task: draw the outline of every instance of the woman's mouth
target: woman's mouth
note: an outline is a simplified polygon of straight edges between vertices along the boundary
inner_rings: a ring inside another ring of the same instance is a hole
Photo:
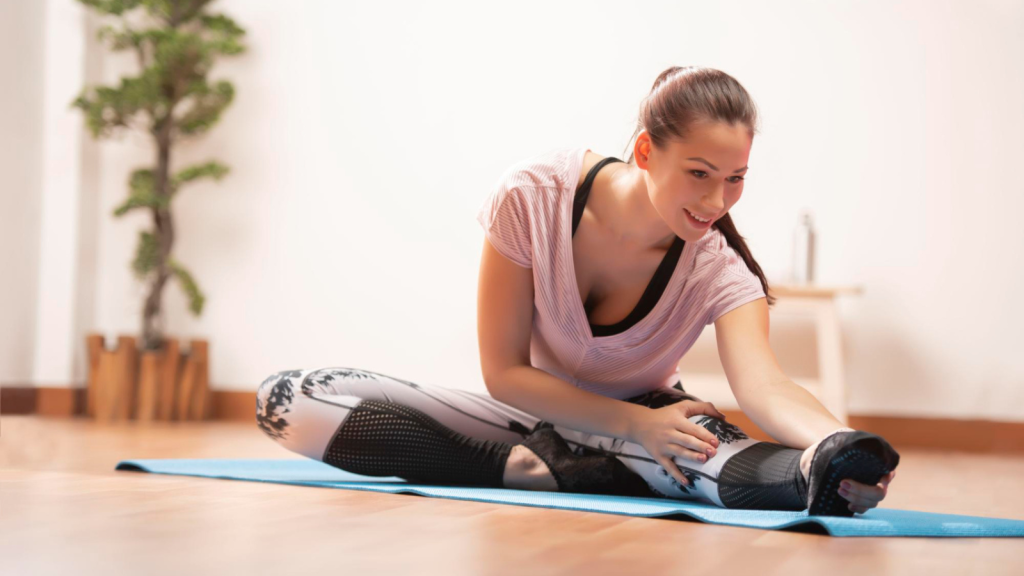
[[[709,227],[713,222],[713,218],[708,219],[705,221],[700,220],[696,217],[688,210],[684,208],[684,212],[686,212],[688,219],[692,226],[699,229],[705,229]]]

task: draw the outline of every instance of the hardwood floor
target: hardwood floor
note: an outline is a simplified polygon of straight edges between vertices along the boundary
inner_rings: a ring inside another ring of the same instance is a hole
[[[299,458],[264,436],[254,425],[229,422],[98,425],[86,419],[4,416],[0,422],[0,574],[277,574],[526,574],[532,576],[572,573],[601,574],[814,574],[872,576],[883,574],[1024,574],[1024,538],[840,538],[687,522],[343,490],[113,471],[117,461],[134,458]],[[1024,457],[901,449],[901,463],[885,507],[1024,519]]]

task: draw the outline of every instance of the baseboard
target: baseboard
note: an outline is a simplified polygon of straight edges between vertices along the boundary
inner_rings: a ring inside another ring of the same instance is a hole
[[[0,414],[31,414],[50,417],[67,417],[86,416],[86,388],[56,387],[5,386],[0,388]],[[255,421],[255,392],[233,391],[212,391],[212,420],[225,421]]]
[[[978,453],[1024,453],[1024,423],[981,420],[855,415],[850,414],[849,427],[878,434],[897,447],[963,451]],[[0,414],[33,414],[49,417],[66,417],[85,416],[85,388],[71,388],[17,386],[0,387]],[[212,420],[250,422],[255,429],[256,391],[214,391],[212,393]],[[775,441],[760,429],[740,410],[722,410],[728,420],[743,429],[751,438],[767,441]]]

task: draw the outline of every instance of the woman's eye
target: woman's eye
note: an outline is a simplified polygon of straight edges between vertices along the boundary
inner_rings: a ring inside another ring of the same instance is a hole
[[[691,170],[692,174],[699,179],[704,179],[704,176],[706,176],[706,172],[699,170]],[[740,176],[734,176],[729,179],[731,183],[737,183],[745,179],[744,177]]]

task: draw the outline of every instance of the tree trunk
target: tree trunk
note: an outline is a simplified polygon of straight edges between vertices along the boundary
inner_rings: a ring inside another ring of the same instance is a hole
[[[154,222],[156,241],[159,248],[155,276],[144,304],[143,317],[143,350],[156,350],[160,348],[163,338],[162,291],[172,273],[170,266],[170,256],[174,241],[174,228],[169,202],[165,202],[166,208],[154,208],[152,211]],[[159,123],[155,136],[158,150],[156,171],[154,185],[154,193],[159,197],[165,198],[170,195],[169,178],[172,116],[173,105]]]

